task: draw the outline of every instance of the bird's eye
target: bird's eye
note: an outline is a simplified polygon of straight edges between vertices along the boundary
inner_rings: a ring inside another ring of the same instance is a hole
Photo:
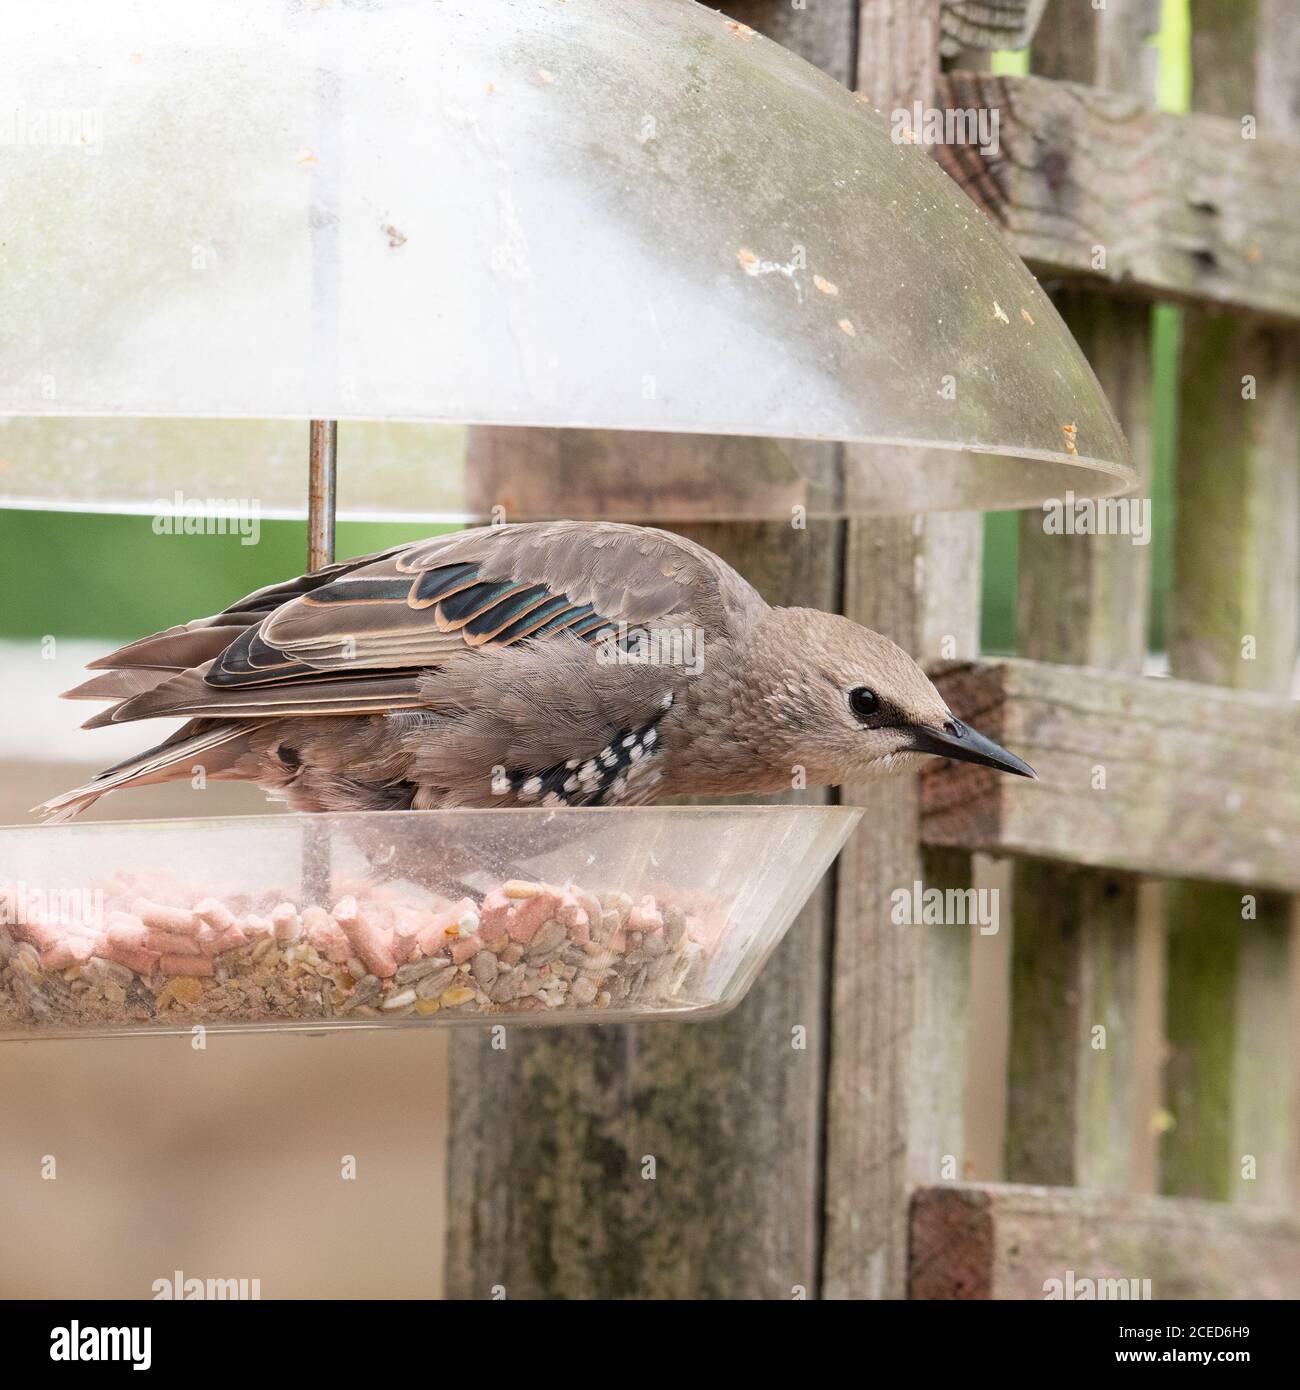
[[[855,716],[861,720],[866,720],[879,712],[880,706],[879,696],[872,690],[865,687],[858,687],[849,692],[849,701],[851,709]]]

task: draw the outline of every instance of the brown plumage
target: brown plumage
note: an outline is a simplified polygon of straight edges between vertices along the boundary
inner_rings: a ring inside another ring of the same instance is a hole
[[[116,702],[85,727],[156,717],[188,717],[174,737],[38,808],[53,819],[67,819],[111,789],[193,776],[254,781],[300,811],[455,806],[629,804],[677,794],[773,793],[797,785],[833,785],[894,770],[930,751],[1032,776],[1025,764],[955,720],[924,673],[899,646],[845,619],[810,610],[771,608],[742,577],[708,550],[668,532],[626,525],[565,521],[467,530],[342,563],[254,593],[221,613],[134,642],[92,665],[106,671],[66,694]]]

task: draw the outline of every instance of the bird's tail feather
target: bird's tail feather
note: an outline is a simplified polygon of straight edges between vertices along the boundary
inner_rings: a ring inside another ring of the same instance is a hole
[[[56,796],[32,809],[52,824],[69,820],[91,805],[102,795],[128,785],[144,785],[177,780],[191,775],[193,757],[220,749],[217,761],[208,760],[204,766],[205,774],[210,777],[232,765],[247,749],[246,738],[250,731],[248,724],[228,723],[213,726],[206,722],[192,721],[166,741],[100,773],[89,783]]]

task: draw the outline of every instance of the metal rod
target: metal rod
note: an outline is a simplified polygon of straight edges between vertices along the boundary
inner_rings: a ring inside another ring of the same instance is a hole
[[[308,572],[315,571],[333,563],[335,556],[337,441],[337,422],[333,420],[311,420],[310,425],[308,506]]]
[[[307,566],[309,573],[326,567],[335,560],[335,546],[337,449],[337,421],[313,419],[310,423]],[[332,848],[327,826],[309,821],[304,827],[302,847],[302,881],[304,901],[328,908],[332,899]]]

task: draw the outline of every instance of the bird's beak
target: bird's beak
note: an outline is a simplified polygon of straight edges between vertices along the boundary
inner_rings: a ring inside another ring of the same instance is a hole
[[[915,729],[911,750],[969,762],[1037,780],[1037,774],[1028,764],[996,743],[956,719],[950,719],[940,728],[921,726]]]

